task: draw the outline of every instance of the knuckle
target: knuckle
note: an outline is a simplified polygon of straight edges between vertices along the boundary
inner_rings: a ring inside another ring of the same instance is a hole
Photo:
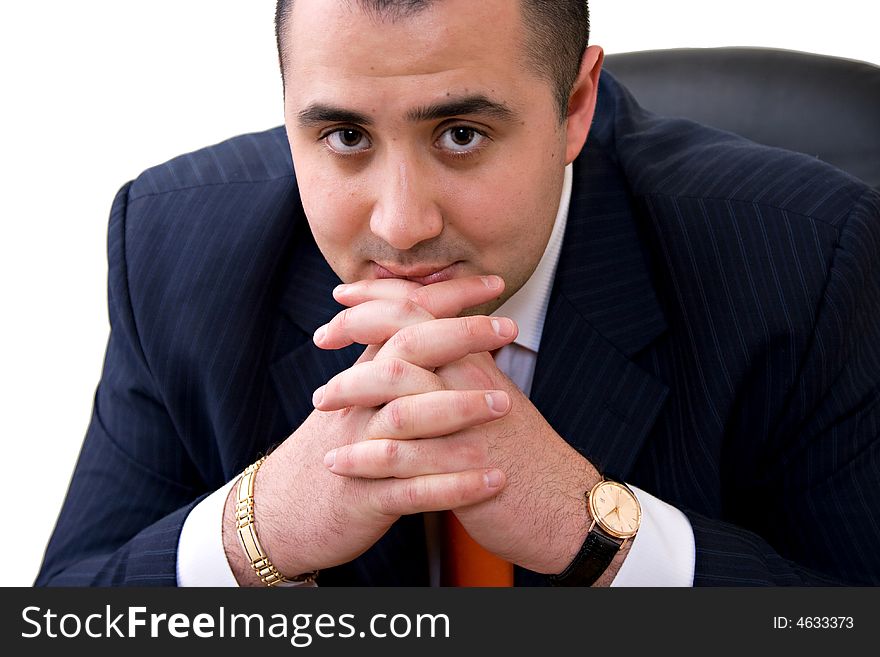
[[[394,482],[397,485],[391,485],[384,488],[378,495],[376,502],[376,506],[380,513],[389,516],[397,516],[407,512],[410,507],[408,490],[410,485],[402,483]]]
[[[408,299],[403,299],[392,303],[392,317],[399,323],[403,323],[413,317],[418,311],[420,307],[412,301]]]
[[[465,391],[461,391],[453,395],[451,409],[455,417],[468,418],[478,414],[480,409],[476,400],[478,396]]]
[[[460,327],[464,335],[469,338],[478,337],[482,332],[482,328],[485,318],[478,316],[468,316],[463,318],[463,322],[460,323]]]
[[[410,406],[412,402],[398,398],[385,407],[388,418],[388,424],[390,429],[396,433],[402,433],[408,424],[408,418],[412,417]]]
[[[338,321],[339,327],[343,332],[347,332],[352,324],[353,318],[353,308],[347,308],[339,313],[338,317]]]
[[[390,340],[391,346],[396,352],[405,355],[410,355],[417,351],[420,340],[420,332],[416,326],[400,329]]]
[[[380,376],[388,383],[395,385],[399,383],[403,379],[406,369],[404,362],[400,359],[396,358],[391,358],[382,361]]]
[[[388,466],[396,464],[399,456],[399,443],[395,440],[386,440],[382,446],[380,459],[381,459],[383,465]]]
[[[421,305],[407,298],[404,303],[405,316],[407,319],[415,317],[416,318],[421,318],[426,316],[426,310]]]
[[[408,479],[403,489],[404,499],[409,509],[416,509],[420,508],[426,495],[426,487],[421,478]]]
[[[370,437],[375,438],[394,437],[402,434],[405,421],[398,400],[392,400],[381,409],[375,413],[368,423],[366,434]]]

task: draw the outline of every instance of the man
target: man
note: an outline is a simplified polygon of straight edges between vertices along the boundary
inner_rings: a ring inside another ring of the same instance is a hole
[[[286,145],[279,130],[238,138],[150,170],[116,196],[109,236],[111,337],[89,432],[37,584],[423,584],[454,581],[449,536],[473,540],[494,565],[512,564],[515,585],[774,585],[880,583],[878,461],[880,302],[880,196],[852,178],[812,159],[748,143],[731,135],[644,113],[612,77],[601,74],[602,50],[587,43],[586,3],[443,0],[380,2],[280,1],[278,31],[285,89]]]

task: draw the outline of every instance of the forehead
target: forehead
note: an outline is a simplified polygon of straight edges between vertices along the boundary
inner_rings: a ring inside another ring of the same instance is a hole
[[[374,103],[393,103],[401,94],[438,92],[445,88],[452,93],[483,92],[515,94],[518,87],[536,83],[524,61],[524,29],[518,0],[436,0],[413,14],[402,16],[380,16],[364,12],[356,1],[296,0],[289,18],[283,44],[286,85],[298,105],[319,100],[328,94],[348,94],[352,99],[367,93]]]

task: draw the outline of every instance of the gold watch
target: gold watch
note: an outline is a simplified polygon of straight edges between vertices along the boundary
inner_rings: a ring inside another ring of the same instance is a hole
[[[617,553],[638,531],[641,520],[641,510],[638,500],[632,490],[626,484],[608,479],[603,477],[590,491],[585,492],[586,511],[591,522],[585,542],[575,558],[563,572],[549,577],[550,583],[555,586],[591,586],[607,568]]]

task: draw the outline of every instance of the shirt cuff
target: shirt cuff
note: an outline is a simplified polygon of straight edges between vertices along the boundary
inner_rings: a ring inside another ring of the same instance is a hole
[[[633,539],[629,553],[611,584],[612,587],[693,587],[695,564],[695,541],[692,527],[688,519],[681,511],[634,486],[629,485],[639,501],[642,514],[639,530]]]
[[[194,507],[185,520],[178,543],[177,564],[177,584],[181,587],[237,587],[238,583],[228,563],[223,545],[222,524],[226,500],[231,487],[238,481],[237,477],[207,497]]]

